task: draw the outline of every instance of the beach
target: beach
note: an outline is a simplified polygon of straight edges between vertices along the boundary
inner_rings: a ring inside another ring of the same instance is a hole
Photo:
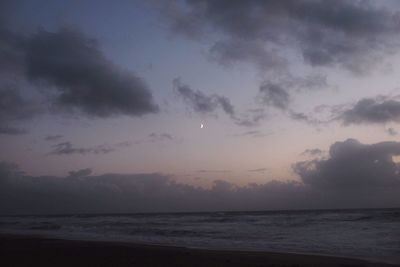
[[[350,258],[281,253],[239,251],[209,250],[167,246],[145,245],[131,243],[67,240],[48,238],[38,236],[6,235],[2,234],[0,238],[0,265],[4,267],[19,266],[199,266],[247,266],[263,266],[267,267],[294,266],[298,267],[319,266],[350,266],[359,267],[366,266],[387,267],[400,265],[372,262]]]

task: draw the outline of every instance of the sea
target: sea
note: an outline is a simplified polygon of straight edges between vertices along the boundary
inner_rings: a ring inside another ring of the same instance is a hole
[[[54,238],[81,240],[116,241],[207,249],[285,252],[349,257],[389,263],[400,264],[400,209],[361,209],[359,210],[318,210],[284,211],[226,212],[176,213],[126,214],[92,214],[0,216],[0,233],[37,235]]]

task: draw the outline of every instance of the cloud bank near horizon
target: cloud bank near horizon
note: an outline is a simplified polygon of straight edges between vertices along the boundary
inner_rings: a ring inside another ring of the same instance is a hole
[[[332,208],[395,207],[400,205],[400,165],[393,160],[393,156],[400,156],[400,142],[384,142],[367,145],[353,139],[349,139],[342,142],[336,142],[330,148],[328,158],[318,158],[295,163],[292,168],[301,177],[300,181],[279,181],[275,180],[262,184],[251,183],[245,186],[240,186],[224,180],[214,180],[211,188],[202,188],[176,181],[173,176],[157,173],[129,174],[113,174],[93,175],[90,168],[70,172],[67,177],[33,176],[23,174],[16,165],[4,162],[0,164],[0,214],[19,213],[79,213],[102,212],[136,212],[246,210]]]

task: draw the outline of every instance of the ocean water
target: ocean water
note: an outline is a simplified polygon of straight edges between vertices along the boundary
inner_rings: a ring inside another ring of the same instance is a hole
[[[0,216],[0,233],[34,234],[67,239],[90,240],[105,240],[213,249],[248,250],[303,253],[352,257],[394,263],[400,263],[400,209],[377,209],[373,210],[337,210],[315,211],[284,211],[185,213],[133,214],[72,215],[42,216]]]

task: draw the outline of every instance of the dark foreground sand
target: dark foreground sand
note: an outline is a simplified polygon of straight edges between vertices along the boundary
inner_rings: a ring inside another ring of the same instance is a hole
[[[165,267],[174,266],[188,267],[193,266],[244,266],[248,267],[253,266],[290,266],[294,267],[307,266],[322,266],[326,267],[337,266],[357,267],[366,266],[400,266],[368,262],[360,260],[332,257],[277,253],[255,252],[221,251],[190,249],[175,247],[151,246],[112,242],[74,241],[25,236],[0,235],[0,266],[4,267],[19,266],[83,266],[87,267],[94,266],[161,266]]]

